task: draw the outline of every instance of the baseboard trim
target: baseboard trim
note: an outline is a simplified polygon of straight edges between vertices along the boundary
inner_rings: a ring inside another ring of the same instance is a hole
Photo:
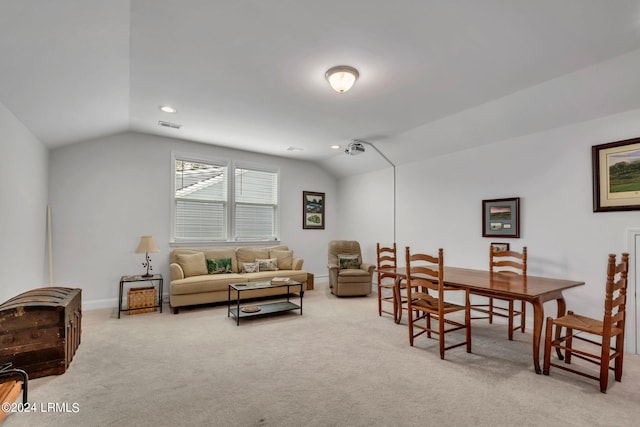
[[[118,303],[118,298],[111,298],[107,299],[92,300],[82,301],[82,309],[87,311],[94,310],[113,308],[117,309]],[[169,295],[164,293],[163,298],[163,303],[169,302]],[[123,299],[123,304],[126,304],[126,295]]]

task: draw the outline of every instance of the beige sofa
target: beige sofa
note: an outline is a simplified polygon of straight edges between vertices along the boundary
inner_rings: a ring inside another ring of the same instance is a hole
[[[306,290],[307,272],[302,270],[303,259],[294,257],[293,252],[285,245],[268,247],[247,247],[212,249],[189,249],[181,248],[172,250],[170,254],[170,284],[169,289],[170,305],[174,314],[178,313],[180,307],[228,301],[228,284],[261,281],[268,281],[275,277],[285,277],[303,283],[302,291]],[[255,298],[286,293],[286,288],[266,288],[242,292],[242,299]],[[250,272],[258,259],[263,267],[271,270]]]

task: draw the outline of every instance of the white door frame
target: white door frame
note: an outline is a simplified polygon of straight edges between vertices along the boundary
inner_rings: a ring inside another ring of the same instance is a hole
[[[625,347],[625,352],[634,354],[638,354],[638,345],[640,341],[640,306],[640,299],[638,298],[637,291],[639,286],[638,279],[640,272],[640,228],[629,228],[627,231],[627,249],[630,258],[629,267],[629,283],[627,291]]]

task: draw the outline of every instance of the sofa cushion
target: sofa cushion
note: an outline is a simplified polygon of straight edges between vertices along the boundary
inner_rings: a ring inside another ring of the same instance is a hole
[[[178,254],[177,257],[178,264],[180,265],[184,272],[185,278],[193,276],[204,275],[208,274],[206,261],[205,260],[205,256],[203,252],[199,252],[192,254]]]
[[[247,282],[246,278],[242,275],[231,273],[232,274],[214,275],[206,275],[198,277],[195,276],[179,280],[172,281],[170,284],[170,293],[177,295],[194,294],[198,293],[217,292],[224,292],[224,301],[227,298],[228,284]]]
[[[339,283],[371,283],[371,274],[365,270],[357,269],[343,269],[338,272],[338,279]]]
[[[360,265],[359,256],[357,255],[352,255],[338,254],[338,261],[339,269],[358,269]]]
[[[222,258],[220,259],[207,259],[207,268],[209,274],[224,274],[233,272],[232,267],[232,258]]]
[[[268,249],[269,251],[276,250],[289,250],[288,246],[284,245],[277,245],[275,246],[266,247],[263,249]]]
[[[237,258],[239,271],[242,271],[242,267],[244,263],[252,263],[256,262],[256,259],[265,259],[269,258],[269,248],[243,247],[239,247],[236,251]]]
[[[259,258],[254,261],[259,264],[259,271],[277,271],[278,269],[277,259],[275,258],[263,259],[259,259]]]
[[[293,251],[289,250],[270,250],[270,258],[274,258],[277,259],[277,265],[278,269],[291,270],[293,261]]]

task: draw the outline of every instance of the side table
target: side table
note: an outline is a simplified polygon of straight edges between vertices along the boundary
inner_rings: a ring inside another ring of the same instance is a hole
[[[120,278],[119,289],[118,320],[121,316],[121,312],[127,312],[131,310],[127,308],[122,308],[123,293],[125,284],[128,284],[140,282],[150,282],[152,286],[157,286],[153,283],[157,281],[158,291],[158,300],[156,305],[145,307],[137,307],[136,310],[147,308],[159,308],[160,313],[162,313],[163,280],[162,274],[155,274],[147,277],[143,275],[123,276]]]

